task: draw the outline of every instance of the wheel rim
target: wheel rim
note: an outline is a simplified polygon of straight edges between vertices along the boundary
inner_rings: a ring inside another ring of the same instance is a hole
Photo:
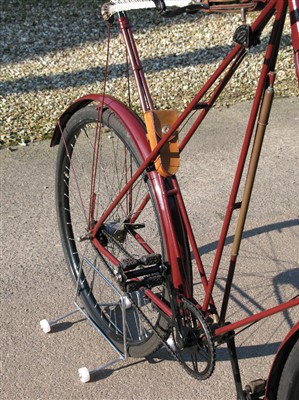
[[[82,121],[69,128],[70,132],[65,140],[68,149],[65,153],[63,161],[63,180],[60,184],[59,209],[62,236],[73,274],[76,278],[81,267],[83,271],[81,284],[84,289],[84,297],[93,318],[99,324],[104,325],[108,335],[120,342],[123,338],[123,330],[121,320],[121,306],[118,297],[112,296],[112,292],[93,270],[81,262],[85,257],[111,281],[113,265],[109,260],[98,252],[91,243],[89,235],[90,222],[90,179],[93,162],[92,157],[98,124],[93,117],[88,120]],[[127,256],[138,258],[150,252],[163,253],[163,244],[159,227],[157,221],[156,211],[151,200],[151,194],[146,183],[146,177],[142,175],[105,222],[102,228],[102,237],[97,238],[118,261]],[[138,161],[129,144],[121,140],[116,130],[122,129],[114,122],[114,130],[103,125],[99,147],[99,158],[95,180],[94,201],[94,211],[92,217],[96,222],[138,167]],[[128,342],[135,345],[147,340],[154,334],[151,325],[158,326],[160,318],[159,313],[155,311],[139,292],[133,292],[132,296],[133,300],[148,317],[150,324],[142,320],[138,311],[134,306],[126,308],[126,334]],[[154,289],[158,293],[163,291],[164,287],[159,287]],[[138,224],[138,230],[131,227]]]

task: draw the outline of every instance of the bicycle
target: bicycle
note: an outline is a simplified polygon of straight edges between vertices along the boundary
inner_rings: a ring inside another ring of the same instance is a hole
[[[199,380],[209,379],[215,368],[215,345],[227,343],[230,354],[238,399],[251,399],[263,397],[270,399],[297,399],[299,370],[298,356],[299,336],[299,323],[296,324],[284,342],[279,360],[286,365],[282,373],[275,370],[268,380],[254,382],[244,390],[242,386],[234,340],[235,330],[252,324],[268,316],[299,305],[298,296],[288,301],[235,322],[226,322],[229,298],[257,167],[274,94],[275,68],[281,35],[289,7],[296,72],[299,83],[299,0],[195,0],[137,1],[115,0],[102,6],[102,17],[110,24],[116,15],[129,58],[144,118],[140,117],[120,101],[104,93],[87,95],[73,102],[60,118],[54,131],[51,146],[60,144],[57,161],[56,184],[56,201],[59,226],[63,248],[78,294],[90,318],[118,350],[134,357],[148,356],[164,345],[190,375]],[[251,48],[259,44],[263,29],[271,22],[272,28],[251,111],[211,273],[208,277],[202,262],[176,175],[180,165],[180,155]],[[156,110],[143,71],[126,11],[156,7],[163,17],[171,17],[180,13],[238,11],[242,13],[243,23],[236,31],[234,37],[236,44],[180,115],[176,110]],[[213,290],[232,216],[235,209],[239,211],[222,304],[219,311],[213,297]],[[200,303],[194,297],[191,250],[195,259],[205,297]],[[185,122],[195,110],[198,114],[182,141],[178,143],[178,135]],[[236,201],[248,156],[249,164],[242,200]],[[121,301],[112,301],[111,286],[107,289],[106,280],[123,293]],[[246,11],[255,11],[259,14],[251,25],[246,24]],[[289,386],[287,378],[291,373],[294,383]],[[106,278],[99,279],[98,272]],[[249,151],[252,141],[253,145],[250,156]]]

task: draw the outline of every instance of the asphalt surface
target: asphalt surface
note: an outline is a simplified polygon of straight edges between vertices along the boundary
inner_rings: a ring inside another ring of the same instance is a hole
[[[236,398],[230,365],[225,347],[218,348],[215,372],[209,380],[203,382],[197,381],[188,376],[164,348],[147,359],[132,359],[114,364],[92,376],[92,381],[86,384],[79,382],[77,368],[84,366],[93,369],[117,357],[109,346],[79,314],[75,314],[56,326],[52,333],[45,335],[39,327],[39,321],[44,318],[53,319],[73,309],[73,288],[63,256],[57,229],[54,198],[54,173],[57,148],[51,149],[47,140],[24,147],[19,146],[12,151],[0,150],[1,180],[1,374],[1,399],[28,399],[33,400],[66,399],[195,399],[199,400],[218,399],[228,400]],[[233,321],[291,298],[299,292],[299,209],[298,205],[299,185],[298,163],[299,155],[299,98],[275,100],[266,138],[240,253],[229,312],[229,319]],[[242,127],[246,121],[249,103],[243,103],[221,111],[213,111],[182,157],[182,166],[178,176],[185,194],[204,263],[209,271],[219,233],[238,152],[237,148],[242,139]],[[240,334],[236,340],[244,385],[255,378],[266,378],[279,343],[299,318],[298,307],[262,321]],[[232,235],[230,231],[215,292],[216,303],[222,293]]]

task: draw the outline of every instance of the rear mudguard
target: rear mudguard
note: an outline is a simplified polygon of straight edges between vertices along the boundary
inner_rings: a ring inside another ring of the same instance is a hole
[[[135,113],[134,113],[122,103],[116,99],[110,96],[98,94],[89,94],[74,101],[65,111],[60,117],[55,127],[51,142],[51,147],[60,143],[61,135],[68,121],[75,112],[93,102],[97,103],[98,107],[108,108],[117,114],[123,124],[131,134],[137,148],[144,158],[149,155],[150,151],[149,144],[146,139],[146,132],[144,124]]]
[[[186,293],[192,293],[190,278],[192,275],[191,264],[188,253],[187,259],[180,247],[181,240],[187,244],[185,229],[182,226],[180,213],[176,205],[176,201],[169,201],[167,191],[163,179],[156,171],[152,171],[148,175],[151,180],[157,202],[160,219],[162,223],[163,235],[167,244],[168,253],[167,258],[171,266],[175,268],[176,273],[173,276],[173,283],[175,288],[182,287],[182,275],[189,277],[185,283],[188,288],[184,288]],[[51,141],[51,147],[60,143],[62,133],[72,115],[80,109],[94,102],[99,108],[103,107],[104,109],[108,108],[116,114],[126,129],[130,132],[130,136],[143,159],[145,159],[150,155],[151,151],[149,143],[146,137],[147,134],[145,126],[142,120],[124,104],[111,96],[98,94],[89,94],[74,101],[61,116],[57,122]],[[179,225],[181,231],[183,235],[179,240],[174,224]]]
[[[283,368],[290,353],[294,345],[299,338],[299,323],[298,321],[290,331],[281,344],[276,354],[267,382],[266,391],[264,399],[267,400],[272,400],[276,399],[278,387]]]

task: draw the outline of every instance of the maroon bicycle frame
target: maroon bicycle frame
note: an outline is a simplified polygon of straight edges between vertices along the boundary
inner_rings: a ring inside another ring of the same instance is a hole
[[[115,109],[117,113],[127,119],[127,124],[133,126],[136,137],[133,138],[144,159],[142,164],[126,184],[92,229],[92,242],[116,267],[120,262],[97,240],[97,233],[106,219],[129,190],[140,175],[146,170],[151,181],[156,196],[167,250],[168,262],[170,266],[173,286],[181,295],[192,300],[192,283],[185,277],[192,276],[191,265],[181,265],[181,255],[180,246],[176,238],[169,197],[175,197],[190,245],[194,255],[205,293],[204,300],[200,307],[204,313],[215,312],[212,294],[233,211],[240,208],[239,215],[228,271],[225,291],[221,308],[219,326],[213,334],[219,336],[289,308],[299,305],[298,297],[269,309],[255,314],[234,323],[224,325],[226,312],[249,202],[265,128],[269,117],[272,102],[275,77],[275,67],[283,28],[288,8],[290,15],[292,39],[296,72],[299,86],[299,0],[269,0],[251,27],[252,37],[258,37],[271,18],[275,19],[265,55],[243,142],[239,159],[211,272],[209,279],[207,278],[176,177],[163,178],[150,168],[163,146],[194,110],[199,110],[199,114],[180,144],[181,153],[206,116],[244,58],[247,51],[242,45],[236,44],[209,79],[193,99],[155,148],[151,151],[145,137],[146,133],[141,123],[120,103],[108,96],[90,95],[78,100],[78,105],[96,100],[100,107],[105,105]],[[125,14],[119,16],[118,21],[129,57],[143,112],[153,109],[153,103],[142,68],[128,18]],[[245,164],[253,137],[255,142],[260,142],[259,148],[251,153],[249,167],[253,170],[248,175],[242,201],[236,204],[236,199]],[[172,316],[171,308],[147,288],[144,293],[167,315]],[[63,128],[59,127],[53,139],[54,145]],[[171,189],[166,189],[164,182],[167,178]],[[210,91],[209,99],[202,101]]]

